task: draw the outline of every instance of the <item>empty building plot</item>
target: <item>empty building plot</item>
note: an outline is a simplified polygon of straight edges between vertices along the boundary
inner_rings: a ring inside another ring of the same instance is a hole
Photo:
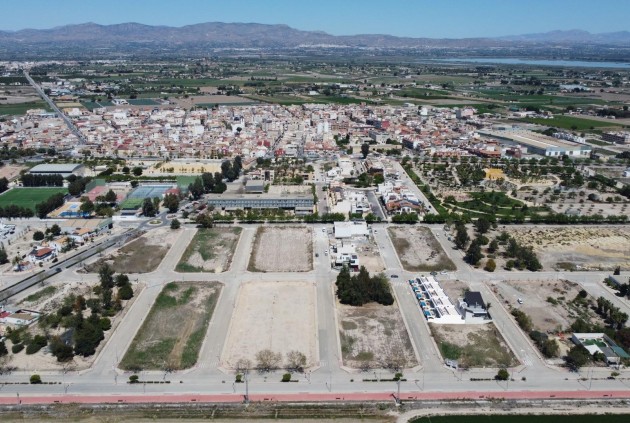
[[[230,228],[203,228],[198,230],[183,254],[179,262],[176,267],[176,271],[181,272],[210,272],[219,273],[227,271],[229,269],[236,246],[240,237],[242,229],[238,227]]]
[[[250,260],[248,270],[256,272],[305,272],[313,269],[313,250],[312,231],[310,227],[300,226],[286,227],[272,226],[258,228],[256,235]]]
[[[371,368],[384,368],[397,369],[413,367],[419,363],[397,304],[386,306],[375,303],[370,303],[360,307],[345,305],[337,303],[341,348],[344,365],[365,370]]]
[[[306,282],[248,282],[241,285],[238,295],[226,342],[224,346],[221,361],[223,367],[236,368],[244,360],[248,360],[251,366],[255,367],[258,363],[256,357],[260,351],[269,350],[282,356],[278,367],[285,366],[288,352],[298,351],[306,356],[306,367],[310,367],[319,361],[317,336],[316,293],[314,284]]]
[[[405,270],[410,272],[429,271],[456,270],[456,267],[447,255],[429,228],[421,227],[398,226],[388,228],[388,232],[400,260]]]

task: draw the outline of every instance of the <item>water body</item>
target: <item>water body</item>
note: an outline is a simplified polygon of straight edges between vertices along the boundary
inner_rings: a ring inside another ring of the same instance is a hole
[[[447,59],[435,59],[432,61],[439,62],[462,63],[496,64],[513,65],[528,65],[543,66],[566,67],[602,68],[630,69],[630,63],[616,62],[583,61],[567,60],[517,59],[519,58],[451,58]]]
[[[617,423],[626,423],[630,421],[630,415],[627,414],[623,415],[608,415],[604,416],[584,415],[508,415],[504,416],[500,415],[441,416],[439,417],[423,417],[410,420],[411,423],[592,423],[596,422]]]

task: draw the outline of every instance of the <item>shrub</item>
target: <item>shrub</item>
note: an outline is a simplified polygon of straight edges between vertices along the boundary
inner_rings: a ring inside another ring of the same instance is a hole
[[[138,383],[139,383],[139,376],[134,374],[129,377],[129,383],[133,384]]]
[[[170,227],[171,229],[176,230],[180,228],[181,226],[181,224],[179,220],[177,219],[173,219],[171,222]]]
[[[282,380],[280,381],[285,382],[290,382],[291,380],[291,374],[289,373],[285,373],[284,375],[283,373]]]
[[[41,231],[36,231],[33,235],[33,240],[36,241],[40,241],[44,239],[45,237],[44,233]]]
[[[45,336],[39,335],[35,335],[32,339],[28,344],[26,348],[26,354],[29,355],[34,354],[47,345],[47,340]]]
[[[505,369],[500,369],[495,377],[496,381],[497,380],[505,381],[508,380],[510,376],[508,371]]]
[[[41,384],[42,382],[40,375],[36,374],[34,374],[30,376],[30,384]]]
[[[0,357],[4,356],[8,354],[8,350],[4,341],[1,341],[0,344]]]
[[[17,344],[13,345],[11,350],[13,354],[17,354],[18,353],[24,349],[24,344]]]
[[[496,261],[491,258],[489,259],[488,259],[485,265],[484,269],[489,272],[494,272],[496,268]]]

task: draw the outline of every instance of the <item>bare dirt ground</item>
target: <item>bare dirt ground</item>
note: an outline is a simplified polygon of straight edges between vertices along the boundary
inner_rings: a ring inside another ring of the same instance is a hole
[[[313,267],[313,243],[312,231],[311,227],[295,226],[267,226],[258,228],[252,250],[248,270],[256,272],[304,272],[311,271]]]
[[[194,105],[201,104],[230,104],[234,103],[238,104],[247,103],[256,103],[256,101],[244,97],[238,96],[216,95],[204,95],[202,96],[194,96],[187,98],[175,98],[173,99],[179,106],[184,107],[190,107]]]
[[[10,164],[0,167],[0,178],[6,178],[10,181],[16,177],[19,176],[21,170],[26,168],[27,167],[17,165],[13,165]]]
[[[219,273],[227,271],[230,267],[233,255],[241,233],[242,229],[238,228],[223,228],[199,229],[184,252],[176,268],[176,271],[183,272],[210,272]]]
[[[294,194],[307,194],[311,193],[311,187],[307,185],[271,185],[269,188],[269,194],[277,195],[281,195],[285,193]]]
[[[385,271],[385,266],[379,251],[378,246],[373,239],[369,240],[362,240],[354,242],[356,246],[356,251],[359,257],[360,263],[363,266],[371,273],[379,273]]]
[[[429,327],[443,357],[457,359],[460,367],[509,367],[519,365],[518,361],[493,323],[468,325],[454,324],[436,324],[430,323]]]
[[[342,355],[344,363],[348,367],[364,369],[375,368],[409,368],[417,365],[418,361],[397,304],[386,306],[374,303],[370,303],[360,307],[355,307],[336,303],[338,316]]]
[[[255,356],[259,351],[267,349],[281,354],[284,362],[289,351],[297,350],[306,356],[307,363],[306,367],[310,367],[319,362],[317,335],[316,293],[314,284],[306,282],[249,282],[241,285],[223,352],[220,360],[225,367],[234,368],[240,359],[246,359],[256,366]]]
[[[136,335],[120,364],[121,368],[129,370],[146,369],[177,370],[192,367],[197,361],[199,350],[205,337],[208,325],[217,302],[222,286],[219,282],[182,282],[167,284],[157,298],[144,323]],[[180,320],[173,316],[186,316]]]
[[[173,231],[168,228],[157,228],[130,242],[109,256],[99,259],[85,266],[86,271],[94,273],[98,271],[102,264],[107,263],[111,265],[117,272],[126,273],[147,273],[156,270],[159,265],[174,242],[178,235],[177,231]]]
[[[439,282],[440,286],[449,298],[453,304],[457,304],[457,300],[465,295],[466,290],[470,290],[468,286],[465,282],[458,280],[450,280],[440,280]]]
[[[403,267],[408,271],[429,271],[456,270],[456,267],[446,254],[439,243],[435,238],[430,229],[425,227],[420,227],[398,226],[388,228],[389,234]]]
[[[630,270],[630,228],[621,226],[555,227],[528,227],[510,231],[511,235],[520,243],[532,246],[537,254],[544,268],[548,270],[567,269],[574,268],[578,270],[613,270],[616,266],[620,266],[622,270]]]
[[[123,303],[123,309],[111,318],[112,328],[104,332],[104,339],[98,346],[94,355],[87,357],[76,355],[70,362],[59,363],[56,358],[44,348],[32,355],[27,355],[24,350],[16,354],[10,353],[6,362],[0,364],[8,366],[15,367],[19,370],[33,371],[60,370],[73,371],[87,369],[91,367],[95,359],[107,343],[129,308],[144,288],[144,283],[133,285],[134,297],[130,300]],[[51,285],[34,292],[30,300],[28,296],[19,302],[19,306],[27,309],[36,310],[44,314],[56,312],[63,304],[64,298],[71,294],[82,295],[86,298],[90,298],[93,294],[92,288],[96,283],[92,284],[85,282],[74,281],[66,282],[61,285],[54,285],[55,289],[52,293]],[[66,330],[61,327],[51,330],[47,334],[35,323],[28,330],[33,335],[60,335]],[[7,340],[6,345],[10,352],[13,344]],[[89,310],[84,313],[85,317],[89,316]],[[46,294],[41,292],[47,288]]]
[[[565,280],[541,280],[537,281],[506,281],[500,284],[494,284],[490,287],[505,304],[517,307],[530,316],[533,326],[540,331],[550,333],[568,331],[572,323],[578,318],[582,318],[595,324],[603,324],[602,320],[595,312],[588,308],[578,306],[573,301],[578,295],[581,290],[580,284]],[[523,299],[523,304],[518,304],[517,298]]]

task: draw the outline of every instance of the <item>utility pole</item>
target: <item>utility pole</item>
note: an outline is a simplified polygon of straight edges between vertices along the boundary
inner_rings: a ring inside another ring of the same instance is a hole
[[[397,386],[397,396],[395,398],[397,406],[401,404],[400,397],[400,380],[399,378],[396,382]]]
[[[248,379],[248,369],[245,369],[245,378],[246,394],[245,392],[244,402],[245,404],[249,404],[249,400]]]

